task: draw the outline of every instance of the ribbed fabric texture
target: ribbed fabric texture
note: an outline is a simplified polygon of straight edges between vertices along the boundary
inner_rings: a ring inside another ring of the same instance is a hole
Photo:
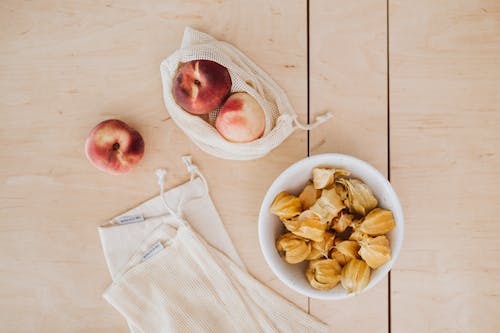
[[[170,224],[175,223],[175,218],[167,214],[159,196],[157,196],[116,217],[114,221],[120,216],[141,215],[146,218],[145,222],[121,225],[107,223],[98,228],[104,255],[113,281],[125,269],[133,255],[140,247],[144,245],[144,241],[152,231],[162,224]],[[202,235],[207,242],[227,255],[235,263],[244,269],[244,265],[238,255],[226,231],[218,213],[209,195],[199,198],[199,194],[204,192],[204,185],[200,178],[196,178],[164,193],[165,200],[173,207],[177,207],[184,197],[184,203],[182,209],[184,217],[189,221],[192,228]],[[140,329],[136,328],[128,321],[131,333],[140,333]]]
[[[209,245],[188,226],[180,226],[175,236],[170,238],[172,228],[166,225],[160,225],[143,244],[145,244],[131,260],[124,272],[119,275],[103,296],[137,328],[144,332],[327,332],[327,327],[266,287],[235,264],[223,254]],[[142,255],[150,245],[160,240],[165,248],[159,253],[147,260],[141,261]]]

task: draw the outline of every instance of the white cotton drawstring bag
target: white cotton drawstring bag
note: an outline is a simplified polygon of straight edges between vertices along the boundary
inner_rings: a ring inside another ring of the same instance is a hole
[[[125,214],[119,216],[99,229],[105,255],[113,280],[103,296],[111,304],[126,318],[133,333],[166,332],[327,332],[326,326],[277,294],[247,273],[236,252],[210,199],[204,178],[196,166],[192,165],[189,158],[184,158],[192,175],[192,180],[163,194],[163,172],[159,170],[160,196],[152,199]]]
[[[150,233],[162,224],[171,224],[175,222],[175,217],[166,210],[159,195],[114,218],[98,228],[104,255],[113,281],[123,269]],[[202,235],[209,244],[223,252],[242,268],[244,267],[229,237],[210,197],[207,192],[206,182],[196,166],[192,164],[190,155],[181,157],[190,175],[190,181],[163,193],[164,200],[172,207],[183,207],[183,216],[190,221],[192,227]],[[163,184],[164,170],[160,169],[156,171],[160,175],[159,183],[162,188]],[[132,333],[141,333],[129,321],[129,326]]]
[[[196,145],[209,154],[222,158],[236,160],[247,160],[254,159],[264,156],[279,145],[296,129],[310,130],[332,117],[328,112],[317,117],[313,125],[301,124],[298,120],[297,115],[285,93],[273,79],[244,54],[232,45],[226,42],[217,40],[208,34],[186,27],[180,48],[162,62],[160,68],[163,85],[163,93],[165,106],[171,117],[175,122]],[[232,82],[231,92],[246,92],[255,98],[265,112],[266,120],[266,126],[263,136],[259,139],[246,143],[237,143],[229,142],[220,135],[213,125],[219,109],[210,112],[208,122],[183,110],[175,101],[172,91],[173,81],[178,69],[181,64],[198,59],[210,60],[220,64],[228,69]]]

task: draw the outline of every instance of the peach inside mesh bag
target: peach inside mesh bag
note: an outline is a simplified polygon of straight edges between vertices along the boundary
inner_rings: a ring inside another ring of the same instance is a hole
[[[191,171],[199,176],[188,183],[196,184],[196,192],[189,193],[184,184],[147,202],[151,218],[143,211],[146,221],[121,225],[114,221],[100,228],[101,238],[113,281],[102,296],[128,320],[132,332],[327,332],[327,326],[283,298],[248,274],[234,249],[215,209],[210,215],[201,201],[207,200],[213,208],[202,174],[194,165],[189,163]],[[127,258],[118,260],[117,253],[126,248]],[[110,238],[105,230],[124,229]],[[133,239],[134,249],[127,245],[129,239]],[[199,215],[203,217],[197,222],[191,218]],[[159,180],[161,191],[163,194],[163,181]],[[133,210],[127,215],[136,214],[138,210]],[[150,206],[156,207],[150,211]]]
[[[242,160],[256,159],[265,155],[282,143],[296,129],[310,130],[333,116],[328,112],[318,116],[312,124],[303,124],[298,121],[297,115],[286,94],[274,80],[236,47],[224,41],[220,41],[205,33],[186,27],[183,36],[181,47],[162,62],[160,68],[163,86],[164,104],[172,119],[196,145],[209,154],[225,159]],[[231,92],[246,92],[255,98],[264,111],[266,118],[266,124],[263,136],[259,139],[246,143],[235,143],[225,140],[213,126],[219,108],[210,113],[208,122],[183,110],[175,101],[172,91],[173,80],[180,65],[187,62],[198,59],[210,60],[220,64],[227,68],[231,76],[232,83]]]

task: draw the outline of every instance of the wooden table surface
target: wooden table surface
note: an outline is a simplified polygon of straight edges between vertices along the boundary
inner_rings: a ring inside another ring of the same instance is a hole
[[[307,311],[329,323],[333,332],[500,332],[500,36],[500,1],[321,0],[299,1],[193,1],[8,1],[0,2],[0,321],[4,332],[128,332],[124,319],[100,296],[110,281],[96,229],[102,222],[158,193],[154,169],[161,166],[170,170],[167,185],[171,188],[188,180],[179,156],[190,153],[207,177],[213,199],[242,258],[253,275]],[[405,239],[402,252],[389,277],[372,290],[350,300],[329,302],[308,299],[287,288],[271,273],[262,256],[257,241],[257,215],[262,197],[273,179],[287,166],[305,156],[324,152],[343,152],[368,161],[389,177],[399,195],[405,212]],[[297,131],[272,153],[255,161],[226,161],[209,156],[195,147],[169,117],[162,102],[159,63],[178,47],[185,25],[203,30],[240,48],[283,87],[303,122],[328,109],[336,118],[311,132]],[[90,128],[106,118],[120,118],[139,130],[146,140],[146,155],[139,167],[127,176],[110,176],[96,170],[85,159],[83,145]]]

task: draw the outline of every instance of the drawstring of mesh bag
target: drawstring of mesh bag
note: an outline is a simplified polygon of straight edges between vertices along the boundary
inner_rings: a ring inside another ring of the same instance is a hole
[[[183,205],[187,202],[184,193],[182,195],[176,210],[175,210],[169,206],[164,197],[164,190],[165,178],[167,174],[167,170],[162,168],[158,168],[155,172],[158,179],[158,184],[160,188],[160,198],[163,205],[167,212],[183,225],[187,224],[186,223],[183,217],[182,211]],[[203,184],[203,192],[199,195],[189,198],[188,202],[189,201],[205,197],[208,193],[208,184],[204,176],[196,165],[192,163],[192,159],[190,155],[186,155],[181,158],[187,169],[190,174],[190,181],[194,180],[197,175],[200,178]]]
[[[293,119],[293,124],[294,128],[298,128],[304,130],[311,130],[317,127],[323,123],[327,121],[333,117],[333,114],[330,112],[326,112],[317,116],[312,124],[304,124],[300,122],[296,115]]]

